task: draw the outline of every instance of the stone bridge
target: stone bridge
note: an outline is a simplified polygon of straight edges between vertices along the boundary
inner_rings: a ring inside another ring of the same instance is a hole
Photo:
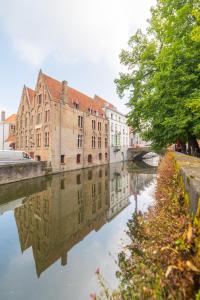
[[[149,153],[150,151],[151,153],[150,147],[146,146],[144,147],[132,147],[128,149],[128,160],[141,160],[145,154]]]

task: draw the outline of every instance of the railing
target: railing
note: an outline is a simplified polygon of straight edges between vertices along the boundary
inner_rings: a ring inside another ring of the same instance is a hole
[[[121,146],[114,146],[114,152],[117,152],[121,150]]]

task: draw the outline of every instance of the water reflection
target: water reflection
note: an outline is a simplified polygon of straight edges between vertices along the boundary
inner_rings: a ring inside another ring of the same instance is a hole
[[[140,192],[151,183],[154,177],[155,170],[151,168],[138,166],[131,164],[123,164],[119,163],[83,170],[70,172],[20,183],[10,185],[0,189],[0,212],[1,214],[10,209],[14,209],[14,215],[18,231],[19,239],[22,253],[31,247],[34,258],[36,271],[38,277],[56,261],[59,260],[62,266],[67,265],[67,255],[71,248],[78,243],[93,230],[97,231],[106,223],[111,221],[121,211],[130,204],[130,195],[134,195],[136,203],[135,209],[137,210],[137,198]]]

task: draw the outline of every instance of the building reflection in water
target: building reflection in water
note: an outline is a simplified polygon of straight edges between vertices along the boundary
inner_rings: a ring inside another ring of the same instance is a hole
[[[110,221],[122,210],[130,203],[129,196],[133,195],[137,198],[138,193],[153,180],[155,174],[139,174],[130,172],[125,164],[118,163],[84,170],[69,172],[53,176],[46,181],[45,188],[23,198],[21,206],[15,207],[14,212],[16,222],[18,230],[22,253],[31,246],[35,262],[36,270],[38,276],[60,258],[62,266],[67,264],[67,252],[93,230],[97,231],[106,223]]]

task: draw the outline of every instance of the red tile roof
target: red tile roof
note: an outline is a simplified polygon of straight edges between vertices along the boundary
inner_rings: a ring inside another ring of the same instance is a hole
[[[7,139],[6,138],[5,142],[15,142],[15,136],[13,135],[9,135]]]
[[[90,109],[94,112],[97,112],[97,110],[100,115],[104,115],[103,106],[105,106],[105,103],[108,103],[109,107],[114,108],[114,106],[103,99],[99,97],[97,98],[99,99],[94,99],[84,94],[69,86],[67,86],[67,94],[68,104],[73,107],[74,103],[78,103],[79,104],[79,108],[81,111],[88,112],[88,109]],[[48,87],[50,93],[53,99],[57,101],[61,98],[62,88],[62,83],[51,77],[43,73],[43,76]]]
[[[16,119],[16,114],[12,114],[12,115],[5,119],[5,122],[10,123],[15,123]]]
[[[94,99],[99,102],[102,107],[108,107],[112,109],[116,109],[116,107],[115,106],[104,99],[97,95],[96,96],[95,94]]]
[[[29,97],[30,103],[32,104],[34,100],[35,92],[35,91],[28,87],[27,88],[26,86]]]
[[[60,99],[62,88],[62,83],[51,77],[43,73],[42,73],[49,90],[50,93],[53,99],[56,100]]]

